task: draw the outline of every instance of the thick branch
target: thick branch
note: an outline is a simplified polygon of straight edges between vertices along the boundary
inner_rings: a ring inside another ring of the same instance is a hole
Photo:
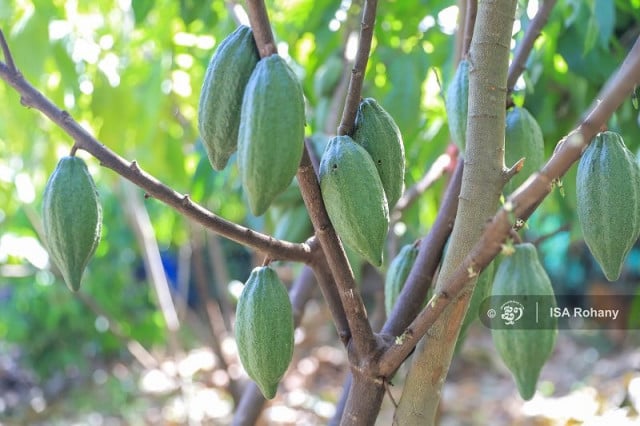
[[[148,196],[158,199],[194,221],[219,234],[239,243],[263,252],[274,259],[308,262],[312,259],[311,248],[306,244],[296,244],[277,240],[272,237],[223,219],[191,200],[188,195],[178,193],[141,169],[135,161],[127,161],[106,147],[96,139],[66,112],[60,109],[24,79],[19,72],[12,72],[8,65],[0,62],[0,77],[11,85],[21,96],[22,105],[39,110],[75,140],[75,146],[88,152],[100,161],[102,165],[114,171],[144,190]],[[0,31],[0,38],[4,37]]]
[[[343,111],[341,122],[338,128],[338,135],[350,135],[353,131],[357,109],[361,99],[361,93],[363,81],[371,47],[375,22],[375,18],[377,5],[377,0],[365,0],[363,15],[358,47],[350,81],[348,92]]]
[[[546,24],[549,18],[551,12],[557,0],[544,0],[538,10],[536,14],[530,23],[516,51],[512,62],[508,70],[507,87],[508,93],[512,92],[517,80],[524,70],[526,62],[537,38],[540,36],[542,29]]]
[[[540,203],[552,190],[554,180],[560,179],[579,158],[583,150],[620,105],[632,92],[635,85],[640,84],[640,42],[636,41],[631,51],[617,73],[607,83],[589,114],[577,128],[559,142],[555,152],[539,173],[535,174],[517,189],[487,225],[480,239],[457,268],[455,272],[442,286],[442,291],[434,295],[423,311],[404,332],[394,345],[380,359],[380,375],[387,376],[393,373],[398,366],[397,361],[405,359],[413,349],[419,340],[431,327],[450,302],[456,299],[469,280],[469,270],[478,271],[487,266],[501,250],[501,246],[507,237],[516,219],[526,220]]]

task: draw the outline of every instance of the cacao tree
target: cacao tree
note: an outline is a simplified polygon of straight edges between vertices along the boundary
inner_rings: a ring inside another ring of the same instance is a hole
[[[193,247],[203,230],[246,247],[255,259],[243,268],[244,289],[235,309],[223,293],[214,303],[200,287],[214,337],[233,333],[243,367],[255,383],[230,380],[229,391],[234,401],[234,424],[255,424],[267,399],[273,398],[295,352],[293,334],[317,285],[348,360],[348,372],[332,424],[374,425],[390,383],[402,365],[408,366],[393,418],[398,425],[434,424],[450,363],[482,301],[489,295],[553,295],[553,289],[529,236],[547,225],[538,213],[560,211],[573,222],[572,237],[585,239],[608,279],[617,279],[627,256],[640,235],[640,167],[634,154],[639,139],[636,86],[640,81],[640,46],[637,42],[640,2],[475,0],[403,2],[266,1],[156,2],[134,1],[130,4],[75,5],[63,10],[47,2],[7,2],[0,11],[0,76],[4,81],[0,142],[5,160],[22,158],[20,177],[42,193],[40,213],[6,187],[0,193],[10,215],[25,205],[31,229],[51,255],[50,267],[94,313],[100,310],[91,294],[100,279],[96,264],[109,261],[111,230],[121,218],[100,205],[105,191],[121,192],[122,209],[128,209],[171,345],[181,324],[164,280],[153,273],[160,259],[157,239]],[[521,396],[528,400],[535,392],[539,373],[557,341],[555,323],[542,330],[492,330],[496,348],[513,375]],[[383,299],[365,304],[366,272],[386,280]],[[95,28],[73,24],[73,14],[102,16],[111,25]],[[275,269],[292,264],[295,277],[285,286]],[[222,290],[230,280],[220,257],[215,263]],[[155,223],[139,211],[174,212]],[[221,363],[229,362],[215,337],[210,343]],[[138,190],[116,186],[116,176],[132,183]],[[53,172],[28,176],[37,166]],[[387,319],[374,324],[376,310]],[[111,330],[125,340],[133,335]]]

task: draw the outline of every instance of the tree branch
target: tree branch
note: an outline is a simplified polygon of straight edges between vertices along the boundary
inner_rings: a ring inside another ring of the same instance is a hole
[[[376,346],[376,340],[371,327],[367,319],[366,310],[360,294],[357,288],[352,270],[341,242],[330,221],[323,202],[316,174],[310,161],[309,155],[305,149],[297,176],[302,195],[316,233],[316,237],[322,247],[325,257],[339,290],[339,297],[346,315],[349,326],[351,341],[355,354],[358,358],[370,355]],[[330,306],[333,312],[337,308]],[[326,301],[331,303],[331,298]]]
[[[351,77],[348,92],[343,111],[341,122],[338,128],[338,135],[350,135],[353,131],[357,109],[361,100],[361,91],[370,52],[372,39],[374,30],[377,5],[377,0],[365,0],[359,42]]]
[[[559,142],[553,155],[538,173],[521,185],[514,193],[510,195],[504,205],[488,223],[480,239],[453,274],[442,286],[442,291],[435,294],[425,308],[397,339],[397,343],[388,349],[380,359],[380,375],[389,376],[399,367],[397,360],[405,359],[420,339],[434,323],[447,306],[459,295],[469,280],[469,270],[479,271],[488,265],[498,254],[516,219],[526,220],[545,197],[551,192],[553,181],[562,177],[579,158],[584,149],[620,105],[632,92],[635,85],[640,84],[640,38],[635,44],[616,74],[605,85],[590,112],[578,127]]]
[[[463,48],[461,57],[463,58],[467,56],[470,48],[474,30],[477,13],[478,4],[478,0],[466,0],[466,10],[464,24]]]
[[[254,38],[261,58],[267,57],[278,52],[274,39],[265,4],[263,0],[246,0],[247,10],[251,27],[253,32]]]
[[[508,71],[507,86],[508,93],[512,93],[517,80],[524,71],[526,62],[534,45],[536,39],[540,36],[542,29],[546,24],[552,10],[555,5],[557,0],[544,0],[538,10],[536,14],[530,23],[514,55],[514,57]]]
[[[16,69],[12,70],[8,64],[0,62],[0,77],[12,86],[21,96],[22,105],[39,110],[75,140],[75,146],[88,152],[100,161],[102,165],[112,170],[146,191],[147,195],[165,203],[183,215],[201,224],[212,231],[244,245],[263,252],[273,258],[308,263],[312,258],[311,248],[306,244],[296,244],[277,240],[272,237],[223,219],[195,202],[187,195],[178,193],[141,169],[135,161],[127,161],[109,149],[96,139],[66,112],[60,109],[24,79]],[[4,34],[0,30],[0,43],[4,43]]]

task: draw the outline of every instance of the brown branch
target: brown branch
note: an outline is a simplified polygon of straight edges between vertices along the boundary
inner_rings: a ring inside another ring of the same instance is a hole
[[[264,405],[266,401],[256,384],[252,382],[246,387],[238,404],[236,410],[233,420],[233,425],[252,425],[256,424]],[[289,296],[293,308],[294,328],[300,325],[306,304],[312,298],[316,283],[314,279],[314,275],[310,267],[304,267],[289,291]]]
[[[350,336],[355,353],[359,358],[371,354],[376,346],[376,339],[368,321],[363,301],[356,287],[355,279],[342,245],[330,221],[322,199],[316,173],[311,163],[307,145],[305,146],[301,163],[297,173],[297,177],[302,195],[322,250],[317,250],[314,255],[319,256],[324,254],[334,279],[338,287],[339,304],[336,296],[336,290],[329,286],[323,287],[323,295],[326,297],[333,314],[337,314],[336,325],[341,326],[340,320],[344,310],[348,324],[348,330],[338,329],[341,337],[346,339]],[[267,51],[270,42],[271,28],[268,20],[266,8],[261,0],[248,0],[248,11],[259,52]],[[373,30],[373,18],[365,19],[362,26]],[[321,266],[323,261],[315,259],[316,270]],[[364,60],[365,67],[369,49],[367,48]],[[367,5],[363,14],[367,15]],[[373,11],[375,15],[375,1]],[[370,25],[365,24],[370,21]]]
[[[0,46],[7,66],[9,70],[12,74],[19,75],[19,70],[16,68],[14,60],[3,32],[0,29]]]
[[[338,135],[350,135],[353,131],[357,109],[360,103],[362,87],[371,47],[375,23],[377,0],[365,0],[358,47],[353,68],[346,100],[340,124],[338,128]]]
[[[419,246],[419,251],[414,265],[387,321],[383,327],[381,333],[396,336],[401,334],[421,310],[436,271],[441,260],[443,249],[452,230],[456,216],[464,166],[464,161],[459,161],[450,181],[435,221],[429,232],[422,240]]]
[[[359,292],[356,287],[354,276],[340,240],[331,224],[323,202],[318,181],[307,151],[305,149],[297,175],[303,199],[307,208],[319,242],[323,252],[338,289],[339,297],[347,318],[353,348],[358,356],[370,355],[376,346],[376,340],[368,320],[365,307]],[[332,312],[339,311],[338,307],[333,307]],[[330,298],[327,302],[331,302]]]
[[[477,13],[478,4],[478,0],[466,0],[466,9],[464,25],[463,47],[462,50],[462,58],[466,57],[469,51],[471,45],[475,24]]]
[[[557,0],[544,0],[540,6],[536,14],[530,23],[522,39],[517,48],[512,62],[508,70],[507,87],[508,93],[512,93],[517,80],[524,71],[526,62],[537,38],[540,36],[542,29],[546,24],[549,18],[551,12]]]
[[[566,223],[555,230],[546,234],[540,236],[531,242],[536,247],[540,245],[545,241],[561,233],[570,231],[571,229],[571,225],[570,223]]]
[[[250,23],[258,50],[261,58],[267,57],[278,52],[274,39],[265,4],[263,0],[247,0],[246,3]]]
[[[77,146],[91,154],[100,161],[102,165],[114,171],[144,190],[147,196],[153,197],[163,202],[190,219],[223,236],[269,255],[276,259],[296,261],[307,263],[312,259],[311,248],[306,244],[296,244],[277,240],[270,236],[236,224],[219,217],[192,200],[188,195],[180,194],[140,168],[136,161],[128,161],[113,152],[96,139],[66,112],[60,109],[22,77],[21,73],[11,71],[8,65],[0,62],[0,77],[8,83],[22,96],[21,101],[23,105],[40,111],[59,127],[75,140]]]
[[[637,40],[626,59],[602,90],[598,99],[588,115],[577,128],[559,142],[553,155],[536,176],[525,182],[514,192],[487,225],[481,237],[451,277],[443,286],[443,290],[434,295],[425,308],[396,340],[396,344],[391,346],[381,357],[379,365],[379,375],[389,378],[450,303],[457,298],[470,278],[470,272],[479,271],[486,267],[500,251],[503,243],[508,236],[516,218],[526,220],[540,203],[552,191],[552,182],[562,177],[578,159],[586,146],[631,92],[636,84],[640,84],[640,41]]]

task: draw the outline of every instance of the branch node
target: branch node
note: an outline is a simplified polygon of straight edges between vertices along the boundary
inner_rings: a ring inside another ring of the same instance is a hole
[[[18,76],[20,74],[15,65],[13,58],[3,31],[0,29],[0,46],[8,68],[14,76]]]
[[[140,172],[140,169],[136,160],[132,160],[129,166],[130,169],[135,172]]]

